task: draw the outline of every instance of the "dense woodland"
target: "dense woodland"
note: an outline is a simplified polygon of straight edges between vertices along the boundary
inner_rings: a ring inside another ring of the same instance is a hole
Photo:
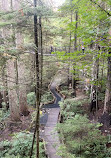
[[[48,0],[0,0],[0,158],[47,158],[45,157],[54,158],[111,158],[111,0],[65,0],[61,6],[54,6],[54,1]],[[57,156],[48,156],[50,151],[54,148],[54,141],[52,147],[48,148],[48,143],[45,138],[46,126],[49,120],[51,112],[51,108],[55,110],[53,117],[57,116],[56,126],[53,130],[57,133],[59,141],[59,148],[55,148]],[[58,107],[59,111],[59,114],[55,112]]]

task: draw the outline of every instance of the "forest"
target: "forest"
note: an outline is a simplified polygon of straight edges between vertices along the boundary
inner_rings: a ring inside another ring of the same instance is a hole
[[[89,158],[111,158],[111,0],[26,0],[0,0],[0,158]]]

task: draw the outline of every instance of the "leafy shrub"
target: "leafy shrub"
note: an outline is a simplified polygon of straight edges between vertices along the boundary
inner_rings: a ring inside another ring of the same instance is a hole
[[[71,92],[67,90],[64,90],[60,91],[60,92],[67,97],[71,97]]]
[[[29,105],[35,105],[36,103],[36,97],[34,92],[30,92],[32,93],[27,94],[27,101]],[[53,100],[53,97],[51,93],[50,92],[46,92],[46,93],[42,95],[41,100],[42,103],[45,103]]]
[[[61,141],[63,141],[63,145],[60,146],[60,150],[58,152],[61,157],[68,158],[66,157],[75,158],[88,158],[86,157],[95,158],[105,158],[105,157],[109,158],[109,156],[111,153],[111,151],[106,148],[105,145],[107,141],[107,139],[106,137],[101,135],[101,133],[98,129],[101,125],[102,124],[98,124],[90,123],[90,122],[86,115],[84,116],[83,117],[84,112],[82,106],[84,104],[90,101],[86,99],[81,101],[67,99],[62,102],[60,102],[61,111],[63,111],[61,113],[63,117],[63,123],[58,124],[57,129],[59,132]]]
[[[82,106],[82,102],[80,101],[67,99],[59,103],[61,108],[61,113],[64,118],[64,120],[68,118],[72,117],[76,114],[82,114],[83,112]]]
[[[50,92],[46,92],[46,93],[42,95],[41,100],[42,104],[43,103],[49,102],[53,100],[53,97],[51,93]]]
[[[95,158],[103,158],[107,157],[110,153],[108,151],[105,147],[105,145],[107,141],[106,137],[101,135],[101,133],[98,129],[99,126],[101,126],[100,124],[96,124],[96,125],[92,123],[89,123],[89,121],[86,116],[82,116],[77,114],[72,118],[68,118],[64,123],[60,124],[58,124],[58,129],[60,132],[60,137],[64,143],[65,144],[61,146],[61,150],[60,155],[64,157],[65,158],[68,156],[64,156],[68,154],[72,155],[69,157],[73,157],[75,158],[79,157],[88,158],[86,157]],[[64,148],[66,150],[64,155]]]
[[[0,122],[5,119],[10,115],[10,111],[7,111],[3,109],[0,109]]]
[[[29,92],[31,93],[27,94],[27,103],[30,105],[35,105],[36,103],[36,97],[34,92]]]
[[[105,97],[105,93],[103,93],[99,92],[98,95],[98,100],[99,100],[103,101]]]
[[[15,133],[12,140],[10,141],[7,140],[0,143],[0,147],[1,151],[0,156],[2,158],[25,158],[29,157],[29,155],[31,147],[32,142],[33,134],[24,132],[18,132],[20,133]],[[45,158],[44,150],[43,145],[44,144],[40,142],[40,158]],[[32,158],[36,157],[35,156],[35,151],[36,147],[34,144],[34,154]]]
[[[67,98],[71,97],[71,94],[72,90],[70,90],[69,91],[68,86],[60,86],[60,91],[63,95],[67,96],[65,97]]]

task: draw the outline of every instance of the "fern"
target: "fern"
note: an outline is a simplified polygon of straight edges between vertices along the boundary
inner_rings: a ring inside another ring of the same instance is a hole
[[[15,133],[11,141],[5,140],[7,141],[0,142],[0,147],[1,151],[0,156],[2,158],[25,158],[29,157],[29,155],[31,147],[32,142],[33,134],[25,131],[23,132]],[[45,156],[44,150],[44,146],[43,143],[40,142],[40,158],[44,158]],[[36,146],[34,144],[34,154],[33,156],[35,157]]]

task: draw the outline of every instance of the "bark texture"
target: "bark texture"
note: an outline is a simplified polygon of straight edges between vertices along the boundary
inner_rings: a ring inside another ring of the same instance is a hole
[[[108,63],[107,78],[106,91],[105,96],[104,109],[104,113],[107,112],[111,112],[111,28],[110,26],[109,33],[109,38],[108,36],[109,46],[110,46],[108,54],[109,54],[108,59]],[[111,18],[110,19],[111,21]]]
[[[107,79],[106,91],[105,96],[104,110],[104,112],[111,112],[111,49],[109,53],[110,56],[108,58],[108,66]]]
[[[29,113],[27,103],[26,86],[26,84],[25,80],[26,82],[25,73],[26,68],[25,65],[24,61],[25,63],[24,56],[25,55],[21,55],[18,63],[18,76],[19,86],[20,84],[19,89],[19,105],[20,113],[25,116],[27,116]]]
[[[19,121],[20,119],[19,111],[17,95],[15,88],[16,87],[15,76],[14,61],[10,59],[9,61],[8,59],[7,66],[7,76],[11,76],[9,77],[7,77],[8,92],[9,98],[9,103],[10,113],[11,119],[15,121]]]

